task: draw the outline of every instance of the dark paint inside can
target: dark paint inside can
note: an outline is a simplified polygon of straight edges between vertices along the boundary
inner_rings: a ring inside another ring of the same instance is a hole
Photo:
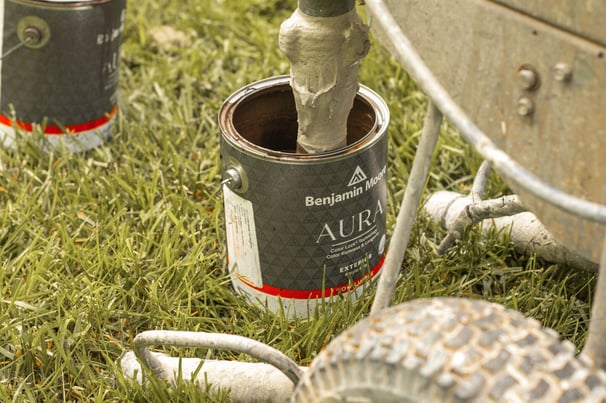
[[[276,87],[256,94],[242,101],[233,115],[233,123],[236,130],[242,137],[255,145],[266,149],[270,152],[295,153],[298,127],[297,120],[297,114],[294,97],[290,87]],[[359,97],[354,100],[354,105],[348,119],[347,144],[351,145],[359,141],[372,130],[374,123],[374,112],[371,106]]]

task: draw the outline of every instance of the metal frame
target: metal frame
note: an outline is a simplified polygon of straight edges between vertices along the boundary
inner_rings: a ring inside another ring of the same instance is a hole
[[[382,0],[366,0],[366,5],[371,11],[373,15],[385,30],[393,48],[394,56],[397,60],[442,113],[459,129],[464,139],[486,160],[498,171],[510,181],[517,184],[536,197],[565,211],[598,223],[606,223],[606,206],[588,201],[569,194],[545,183],[516,162],[494,144],[487,135],[483,133],[454,101],[423,61],[390,13]]]
[[[459,129],[463,138],[496,170],[509,181],[516,184],[538,198],[565,211],[598,223],[606,223],[606,206],[588,201],[566,193],[545,183],[516,162],[500,149],[482,132],[453,100],[423,61],[389,11],[383,0],[365,0],[366,5],[384,30],[397,60],[429,98],[431,103]],[[606,276],[600,276],[594,298],[591,321],[587,341],[582,353],[592,359],[596,366],[606,369],[606,310]],[[408,242],[407,237],[405,241],[389,249],[388,254],[402,254],[398,257],[387,258],[383,273],[379,280],[377,294],[371,314],[388,305]],[[422,157],[417,154],[427,152],[430,159],[433,149],[425,150],[419,147],[413,165],[401,211],[411,210],[413,206],[408,205],[414,199],[405,197],[410,193],[415,195],[417,187],[422,187],[428,174],[414,168]],[[409,232],[412,222],[400,222],[399,215],[394,233]],[[431,130],[424,130],[421,141],[423,144],[425,137],[434,137],[439,130],[439,126]],[[600,267],[606,266],[606,245],[602,250]],[[414,207],[418,207],[418,200]]]

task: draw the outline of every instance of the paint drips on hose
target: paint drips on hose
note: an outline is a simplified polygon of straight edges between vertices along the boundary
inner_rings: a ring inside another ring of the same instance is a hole
[[[298,117],[297,153],[315,153],[333,150],[347,145],[347,119],[358,89],[358,67],[361,60],[369,51],[368,27],[364,25],[353,6],[347,11],[337,16],[313,16],[302,12],[301,1],[299,7],[288,20],[284,21],[280,28],[279,47],[291,63],[291,85],[295,99]]]

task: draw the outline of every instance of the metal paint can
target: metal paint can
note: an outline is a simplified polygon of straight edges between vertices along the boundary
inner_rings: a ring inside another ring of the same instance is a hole
[[[116,113],[118,82],[119,54],[125,16],[126,0],[0,0],[0,49],[2,56],[0,60],[0,141],[4,147],[15,148],[20,136],[39,131],[53,148],[62,144],[75,153],[98,146],[109,138]]]
[[[237,91],[226,100],[219,112],[227,252],[227,265],[235,291],[276,312],[282,306],[289,316],[306,316],[316,303],[324,299],[349,294],[356,298],[363,284],[380,272],[385,256],[387,140],[389,112],[385,102],[375,93],[364,86],[360,87],[348,120],[348,145],[341,149],[312,155],[296,154],[297,114],[288,76],[279,76],[253,83]]]

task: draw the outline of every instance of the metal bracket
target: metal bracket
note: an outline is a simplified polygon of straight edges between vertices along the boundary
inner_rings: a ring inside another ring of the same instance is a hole
[[[43,19],[35,16],[27,16],[18,21],[17,31],[19,39],[25,46],[31,49],[39,49],[45,46],[49,42],[51,35],[50,27],[48,25]]]

